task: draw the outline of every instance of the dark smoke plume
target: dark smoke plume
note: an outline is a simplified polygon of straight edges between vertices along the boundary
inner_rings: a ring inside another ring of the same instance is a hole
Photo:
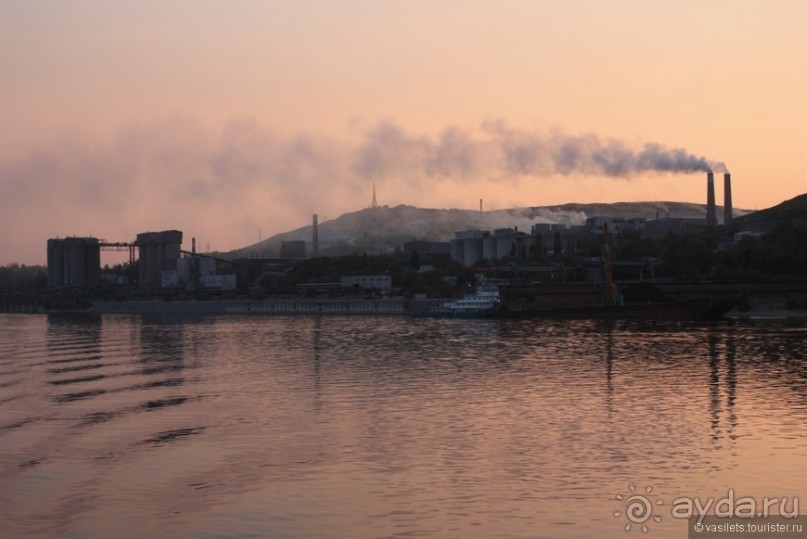
[[[563,134],[544,135],[535,131],[514,129],[500,121],[485,123],[477,134],[454,127],[448,128],[436,139],[408,134],[402,127],[390,122],[382,122],[368,132],[366,140],[358,149],[354,169],[362,177],[375,178],[403,174],[408,176],[413,174],[462,178],[493,177],[503,179],[514,176],[595,175],[619,178],[627,178],[646,173],[691,173],[726,170],[725,165],[691,153],[682,148],[669,148],[657,143],[648,143],[637,149],[615,139],[604,140],[593,134],[575,136]]]

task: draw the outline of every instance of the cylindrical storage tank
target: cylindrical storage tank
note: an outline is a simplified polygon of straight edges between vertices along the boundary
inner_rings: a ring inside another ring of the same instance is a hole
[[[496,258],[502,258],[511,256],[513,251],[514,241],[514,237],[510,235],[502,235],[497,237],[496,238],[496,252],[497,250]]]
[[[482,239],[482,254],[483,258],[491,260],[497,258],[496,242],[496,238],[492,236],[487,236]]]
[[[459,263],[464,264],[464,247],[463,240],[459,239],[455,239],[451,241],[451,256],[453,260]]]
[[[464,260],[463,264],[468,267],[472,266],[482,259],[482,238],[471,238],[463,240]]]

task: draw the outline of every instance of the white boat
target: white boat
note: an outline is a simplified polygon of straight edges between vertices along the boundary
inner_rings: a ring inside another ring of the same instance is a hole
[[[418,314],[422,316],[443,317],[474,318],[490,316],[498,312],[501,307],[501,297],[498,288],[492,285],[486,285],[478,288],[473,294],[468,295],[461,299],[445,303],[432,309]]]

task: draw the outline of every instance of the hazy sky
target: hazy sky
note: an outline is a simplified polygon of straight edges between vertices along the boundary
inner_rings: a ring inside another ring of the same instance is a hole
[[[137,0],[0,0],[0,262],[44,263],[47,237],[88,234],[114,241],[130,241],[138,232],[176,228],[212,249],[229,250],[308,223],[314,211],[324,220],[369,206],[374,179],[380,204],[475,208],[483,197],[487,209],[575,202],[662,200],[705,201],[705,167],[724,162],[733,174],[735,206],[758,210],[805,192],[807,165],[807,2],[800,0],[429,0]]]

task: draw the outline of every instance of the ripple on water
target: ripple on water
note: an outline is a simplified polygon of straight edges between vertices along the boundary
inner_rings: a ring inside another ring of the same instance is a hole
[[[801,434],[807,412],[806,328],[749,323],[708,324],[580,321],[469,321],[358,317],[79,317],[25,316],[0,327],[0,516],[12,536],[333,537],[589,537],[621,534],[625,523],[613,518],[615,496],[634,484],[650,485],[665,498],[735,489],[761,496],[797,495],[807,480],[802,469],[807,443]],[[652,530],[659,537],[681,536],[684,526],[669,517]]]

